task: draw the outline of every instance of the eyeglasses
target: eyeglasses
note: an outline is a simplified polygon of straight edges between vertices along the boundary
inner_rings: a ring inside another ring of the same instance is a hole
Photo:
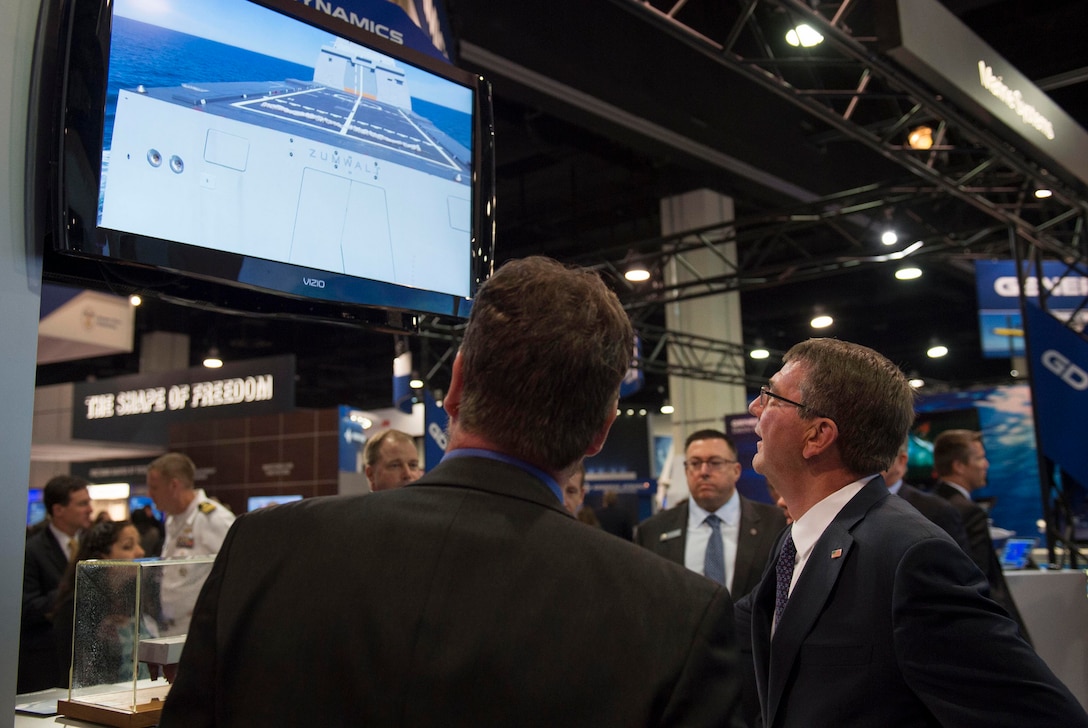
[[[688,460],[684,462],[685,467],[693,471],[700,471],[705,464],[710,471],[717,471],[722,469],[728,464],[734,464],[739,461],[734,460],[719,458],[712,458],[707,460],[695,459]]]
[[[768,398],[771,398],[779,400],[787,404],[795,406],[801,409],[806,409],[807,405],[787,398],[771,392],[767,386],[762,386],[760,389],[759,402],[761,408],[765,408],[768,403]]]
[[[812,414],[818,417],[825,417],[834,421],[834,418],[817,412],[804,403],[798,402],[787,398],[770,391],[767,386],[760,387],[759,404],[761,410],[766,408],[769,398],[775,399],[796,407],[809,410]]]

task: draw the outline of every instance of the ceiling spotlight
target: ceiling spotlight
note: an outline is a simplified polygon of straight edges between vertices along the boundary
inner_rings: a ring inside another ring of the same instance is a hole
[[[137,294],[132,294],[129,298],[130,305],[134,307],[139,307],[142,303],[142,298]]]
[[[908,380],[908,385],[915,389],[919,389],[925,385],[925,381],[919,377],[913,377]]]
[[[810,320],[810,325],[812,328],[819,329],[826,328],[830,326],[834,323],[834,319],[830,315],[824,314],[819,314]]]
[[[824,37],[817,31],[807,24],[802,23],[791,29],[785,34],[785,39],[788,44],[793,47],[802,47],[807,48],[815,46],[823,42]]]
[[[1051,197],[1053,193],[1050,189],[1044,188],[1037,188],[1034,193],[1034,197],[1037,199],[1046,199]]]
[[[413,374],[409,381],[409,387],[412,389],[418,390],[423,388],[424,384],[423,380],[419,376],[418,374],[414,373]]]
[[[757,347],[752,349],[749,353],[750,358],[754,360],[761,360],[769,358],[770,354],[769,350],[765,348],[761,347]]]
[[[933,344],[927,351],[927,356],[930,358],[940,358],[945,356],[950,352],[946,346],[938,344]]]
[[[624,274],[625,279],[631,282],[646,282],[651,276],[649,270],[639,264],[628,269]]]
[[[933,145],[933,128],[923,125],[917,127],[911,131],[908,137],[908,144],[911,149],[920,150],[929,150]]]
[[[214,346],[209,349],[207,354],[202,363],[207,368],[219,368],[223,366],[223,362],[221,358],[219,350]]]
[[[913,280],[922,277],[922,270],[915,266],[907,266],[898,269],[895,273],[895,278],[899,280]]]
[[[668,415],[674,413],[675,409],[673,405],[667,400],[660,406],[660,413]]]
[[[898,241],[898,236],[894,230],[888,229],[883,232],[881,236],[882,245],[889,246],[895,245]]]

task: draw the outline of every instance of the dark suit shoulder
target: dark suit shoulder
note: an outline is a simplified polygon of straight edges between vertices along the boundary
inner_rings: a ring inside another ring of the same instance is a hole
[[[762,521],[767,521],[772,528],[776,526],[779,530],[786,526],[785,516],[781,509],[774,505],[750,499],[740,496],[742,518],[749,517],[755,517]]]

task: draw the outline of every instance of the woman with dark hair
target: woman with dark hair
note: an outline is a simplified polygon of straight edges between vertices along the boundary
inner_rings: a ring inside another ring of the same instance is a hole
[[[59,685],[68,686],[73,649],[76,569],[79,562],[89,560],[135,560],[144,556],[139,533],[130,521],[105,521],[93,525],[80,540],[77,555],[69,564],[59,587],[56,605],[53,611],[53,620],[59,665]],[[114,604],[98,602],[94,611],[102,613],[80,615],[82,624],[99,623],[98,633],[103,649],[97,652],[94,666],[83,666],[84,683],[91,676],[100,677],[102,682],[116,682],[132,678],[131,664],[125,664],[122,633],[126,627],[131,630],[131,615],[120,609],[111,615],[117,604],[125,602],[125,593],[134,589],[134,582],[125,581],[117,584],[101,585],[118,598]],[[111,634],[104,634],[101,625],[111,624]]]

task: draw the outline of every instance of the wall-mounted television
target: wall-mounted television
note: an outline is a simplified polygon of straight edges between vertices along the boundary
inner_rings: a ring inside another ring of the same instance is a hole
[[[314,304],[328,315],[350,318],[353,307],[464,317],[479,283],[490,272],[493,254],[493,129],[489,86],[482,78],[395,44],[293,0],[45,0],[40,28],[35,87],[38,95],[29,181],[36,213],[31,215],[48,247],[118,270],[121,281],[153,272],[230,287],[226,298],[241,309],[262,292]],[[170,279],[150,279],[168,292]]]

